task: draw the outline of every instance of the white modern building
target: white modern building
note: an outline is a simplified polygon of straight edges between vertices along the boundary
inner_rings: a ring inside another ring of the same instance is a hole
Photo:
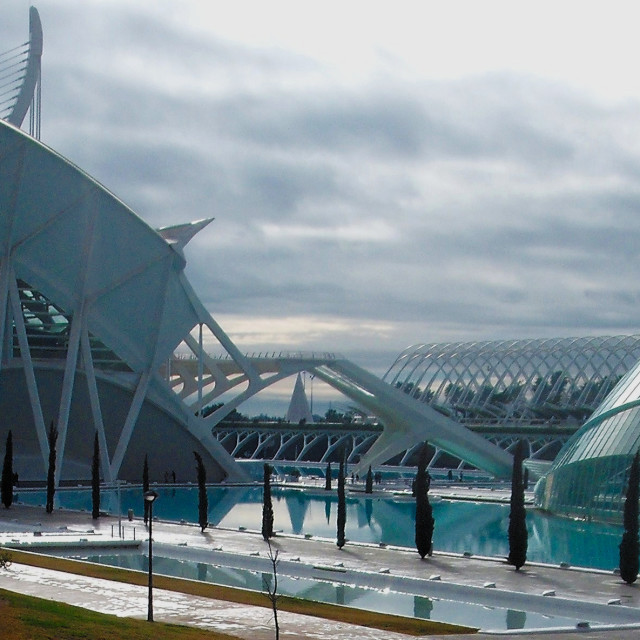
[[[45,479],[49,450],[47,435],[52,427],[58,431],[56,481],[75,481],[89,478],[94,436],[98,433],[104,481],[140,480],[143,457],[148,454],[152,478],[194,479],[194,449],[205,458],[209,480],[244,480],[241,469],[212,434],[212,429],[232,410],[269,385],[306,369],[379,417],[386,429],[359,464],[379,464],[423,440],[495,475],[509,476],[512,456],[435,409],[334,354],[266,354],[251,358],[241,353],[200,302],[184,274],[184,248],[193,235],[211,222],[206,220],[155,230],[91,177],[39,141],[39,92],[42,31],[36,9],[31,9],[30,42],[2,55],[0,65],[17,54],[21,72],[7,98],[0,127],[0,444],[12,429],[16,467],[21,479]],[[18,129],[28,112],[33,124],[30,136]],[[222,359],[209,356],[212,349],[223,353]],[[218,407],[205,417],[204,408]]]
[[[191,479],[195,449],[208,459],[210,479],[242,478],[237,466],[212,437],[211,432],[175,394],[166,379],[167,362],[192,331],[206,325],[236,356],[236,351],[199,302],[184,275],[183,246],[207,221],[154,231],[120,201],[76,167],[12,125],[0,121],[0,439],[12,428],[17,471],[22,479],[45,477],[48,453],[47,434],[52,424],[58,429],[58,480],[88,478],[94,431],[98,433],[101,446],[104,479],[139,480],[144,456],[149,453],[151,472],[157,478],[174,471],[179,479]],[[152,454],[161,446],[167,451],[162,460]]]

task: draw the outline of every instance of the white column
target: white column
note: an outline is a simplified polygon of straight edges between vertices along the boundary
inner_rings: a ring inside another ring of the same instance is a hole
[[[198,369],[198,402],[197,406],[200,417],[201,417],[202,406],[203,382],[203,324],[199,322],[199,336]]]
[[[101,454],[100,458],[103,477],[105,482],[110,483],[114,481],[111,471],[108,448],[97,387],[97,385],[91,352],[89,335],[86,325],[82,331],[81,342],[82,354],[85,374],[87,382],[94,425],[98,434],[99,445]]]
[[[29,397],[34,418],[35,426],[43,460],[44,469],[46,470],[48,466],[49,445],[40,402],[34,370],[29,348],[19,295],[13,271],[11,270],[9,281],[9,295],[20,348],[21,360],[23,364]]]
[[[58,430],[57,453],[58,458],[55,475],[55,485],[58,486],[61,475],[64,457],[73,389],[77,367],[80,340],[84,319],[83,304],[71,317],[71,326],[61,395],[58,416]]]
[[[4,351],[6,343],[5,334],[7,327],[7,311],[9,291],[9,284],[10,258],[6,255],[0,263],[0,371],[2,368],[2,363],[5,355]]]
[[[141,377],[136,389],[127,417],[119,438],[115,453],[111,462],[111,475],[115,478],[117,478],[128,446],[148,388],[151,377],[149,371],[141,373]]]

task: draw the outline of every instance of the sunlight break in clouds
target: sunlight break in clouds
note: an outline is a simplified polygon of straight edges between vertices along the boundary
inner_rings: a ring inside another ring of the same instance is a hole
[[[316,240],[329,240],[337,242],[350,242],[377,243],[393,241],[397,238],[397,233],[390,225],[382,221],[373,221],[365,225],[361,224],[343,225],[332,227],[327,225],[319,226],[288,225],[266,224],[262,225],[262,229],[267,239],[274,242],[287,242],[293,239]]]
[[[227,315],[223,313],[216,316],[239,348],[246,351],[265,351],[268,345],[275,345],[284,351],[301,349],[306,350],[316,350],[333,351],[330,345],[338,343],[343,344],[346,337],[357,335],[359,339],[378,339],[383,340],[389,337],[393,328],[388,322],[359,322],[342,318],[322,318],[309,316],[283,317],[262,317],[258,315],[251,317]]]

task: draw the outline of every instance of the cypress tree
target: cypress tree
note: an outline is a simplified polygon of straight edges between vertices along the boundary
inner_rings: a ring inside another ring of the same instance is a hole
[[[145,456],[143,465],[142,480],[142,488],[143,496],[150,490],[149,477],[148,456],[146,453]],[[150,506],[148,501],[143,498],[144,508],[144,524],[147,525],[148,523]]]
[[[10,508],[13,500],[13,456],[12,431],[9,430],[6,441],[5,455],[2,472],[1,487],[1,500],[5,508]]]
[[[415,523],[415,543],[418,552],[422,560],[427,554],[431,555],[433,534],[435,521],[432,514],[432,508],[429,501],[428,494],[430,486],[430,476],[427,471],[428,453],[427,443],[425,443],[421,449],[419,456],[415,481],[416,512]]]
[[[373,490],[373,477],[372,470],[371,466],[369,466],[366,478],[365,489],[365,493],[371,494]]]
[[[198,452],[194,451],[196,462],[198,489],[198,521],[202,533],[208,525],[208,499],[206,487],[206,470],[203,463],[202,458]]]
[[[332,482],[331,471],[331,464],[330,461],[327,465],[326,471],[325,482],[325,490],[330,491],[332,487],[331,486]]]
[[[337,497],[338,495],[337,514],[337,545],[340,550],[346,543],[345,535],[346,517],[345,481],[344,456],[340,461],[338,480]]]
[[[631,465],[624,508],[624,530],[620,547],[620,576],[627,584],[632,584],[637,580],[639,569],[639,554],[640,550],[638,517],[639,512],[640,452],[636,452]]]
[[[263,487],[263,501],[262,524],[262,535],[264,540],[267,541],[274,535],[273,529],[274,517],[271,493],[271,468],[268,464],[264,464]]]
[[[528,541],[528,536],[526,524],[526,511],[524,501],[523,465],[524,455],[524,441],[520,440],[514,452],[510,508],[508,537],[509,541],[509,550],[508,563],[514,565],[517,571],[525,564],[526,560]]]
[[[53,511],[54,506],[55,484],[56,454],[56,446],[58,434],[58,431],[52,420],[48,434],[49,454],[48,461],[47,484],[46,509],[46,513],[51,514]]]
[[[92,519],[98,519],[100,514],[100,453],[98,435],[97,430],[94,437],[94,446],[92,464]]]

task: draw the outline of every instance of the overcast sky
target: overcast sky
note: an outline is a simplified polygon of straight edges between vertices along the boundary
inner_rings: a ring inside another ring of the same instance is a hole
[[[42,140],[96,177],[154,227],[214,216],[216,220],[187,246],[188,276],[207,307],[242,350],[317,350],[338,352],[381,376],[404,347],[421,342],[637,333],[640,325],[640,43],[636,2],[401,2],[308,2],[44,0],[36,3],[43,23]],[[28,0],[3,0],[0,52],[28,40]]]

